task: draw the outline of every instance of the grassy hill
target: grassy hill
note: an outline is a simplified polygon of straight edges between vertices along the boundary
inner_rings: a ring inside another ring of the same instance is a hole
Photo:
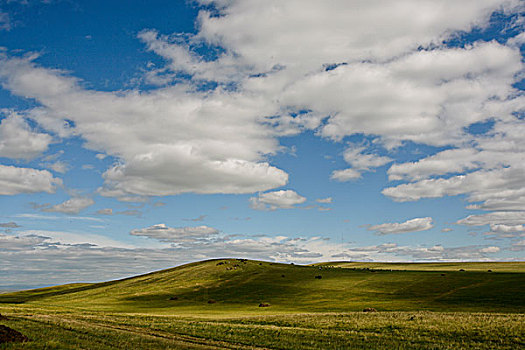
[[[339,262],[303,266],[238,259],[222,259],[199,262],[121,280],[90,284],[73,284],[4,294],[0,294],[0,323],[19,331],[31,339],[30,343],[0,343],[0,349],[242,349],[515,349],[525,347],[525,263],[384,264]],[[379,312],[362,312],[371,307]]]
[[[336,312],[357,311],[367,307],[393,311],[407,310],[517,312],[525,312],[525,274],[510,272],[487,272],[490,267],[494,271],[509,271],[522,269],[524,264],[505,265],[484,263],[481,269],[472,264],[427,265],[423,270],[420,265],[345,263],[329,263],[329,266],[343,266],[348,268],[333,268],[325,266],[302,266],[236,259],[221,259],[194,263],[127,279],[95,284],[74,284],[0,295],[0,303],[25,303],[82,308],[125,312],[190,313],[257,311],[260,303],[270,303],[272,311],[292,312]]]
[[[339,261],[337,262],[327,262],[312,264],[312,266],[333,267],[341,268],[358,269],[394,270],[411,271],[458,271],[462,269],[472,272],[500,272],[525,273],[525,263],[521,262],[465,262],[459,263],[453,262],[449,263],[445,262],[431,263],[392,263],[370,262],[353,262]]]

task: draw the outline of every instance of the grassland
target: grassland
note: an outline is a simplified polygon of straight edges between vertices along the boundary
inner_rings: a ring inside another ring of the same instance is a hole
[[[335,349],[369,348],[374,349],[410,348],[419,349],[517,349],[525,346],[525,263],[397,264],[338,263],[304,266],[232,259],[223,259],[190,264],[137,277],[97,284],[73,284],[14,293],[0,294],[0,313],[9,317],[0,322],[27,335],[32,341],[25,344],[0,344],[0,349],[154,349],[205,348]],[[379,312],[363,313],[363,308],[374,307]],[[270,307],[258,307],[263,302]]]

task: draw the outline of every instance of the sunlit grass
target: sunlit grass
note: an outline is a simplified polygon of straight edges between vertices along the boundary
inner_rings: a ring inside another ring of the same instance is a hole
[[[10,318],[0,322],[21,332],[33,340],[25,344],[0,345],[0,349],[26,348],[31,349],[123,349],[214,348],[343,349],[359,348],[382,349],[400,348],[431,349],[516,349],[525,345],[525,274],[520,272],[525,264],[503,265],[487,263],[475,266],[471,264],[426,265],[424,269],[419,266],[411,272],[394,265],[348,265],[343,268],[292,265],[230,259],[191,264],[125,280],[94,284],[70,285],[0,295],[0,312]],[[380,312],[364,313],[363,308],[372,307]],[[260,308],[259,303],[268,303],[269,307]]]

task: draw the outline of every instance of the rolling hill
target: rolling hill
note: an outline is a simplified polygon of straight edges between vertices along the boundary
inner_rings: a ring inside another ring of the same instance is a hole
[[[525,312],[525,282],[524,263],[480,263],[414,264],[328,263],[305,266],[239,259],[219,259],[193,263],[127,279],[93,284],[73,284],[5,294],[0,294],[0,303],[12,303],[119,312],[134,312],[163,314],[261,312],[260,303],[269,304],[271,312],[341,312],[358,311],[370,306],[378,310],[398,311],[407,310],[505,312]]]
[[[136,349],[419,349],[516,349],[525,347],[525,282],[524,263],[457,263],[435,264],[395,264],[334,262],[305,266],[239,259],[218,259],[193,263],[135,277],[101,283],[80,283],[9,293],[0,295],[0,338],[0,350],[27,349],[88,349],[93,350]],[[27,340],[22,343],[6,342],[17,334]]]

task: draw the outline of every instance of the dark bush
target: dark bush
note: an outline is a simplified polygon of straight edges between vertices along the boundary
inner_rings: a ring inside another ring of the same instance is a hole
[[[378,311],[374,308],[370,307],[363,309],[363,312],[376,312]]]

